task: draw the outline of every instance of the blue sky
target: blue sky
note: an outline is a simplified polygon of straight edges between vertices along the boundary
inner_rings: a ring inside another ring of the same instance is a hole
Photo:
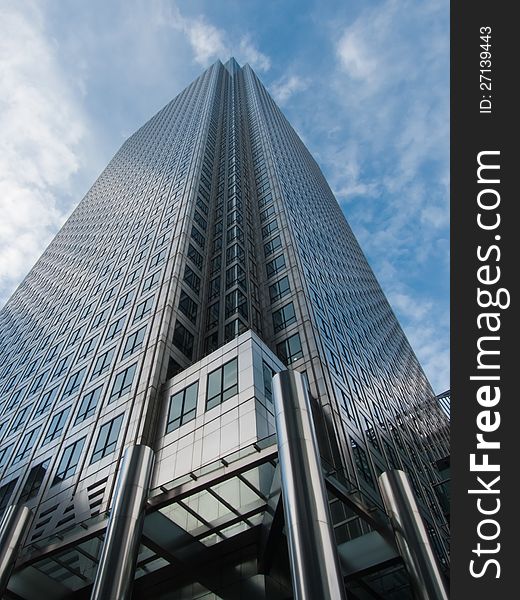
[[[169,0],[3,0],[0,5],[0,301],[2,306],[125,138],[217,59],[234,55],[240,63],[250,62],[322,168],[437,393],[449,387],[449,6],[448,0],[257,1],[247,0],[174,2]]]

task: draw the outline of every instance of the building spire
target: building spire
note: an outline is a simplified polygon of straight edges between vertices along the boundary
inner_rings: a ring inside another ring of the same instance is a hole
[[[232,76],[237,72],[239,71],[241,67],[235,59],[234,57],[230,57],[228,61],[224,64],[224,66]]]

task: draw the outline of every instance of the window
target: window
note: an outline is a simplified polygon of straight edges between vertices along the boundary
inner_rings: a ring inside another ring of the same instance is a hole
[[[239,244],[235,243],[226,250],[226,260],[227,264],[231,263],[232,261],[237,260],[243,262],[245,254],[244,250]]]
[[[21,502],[27,501],[36,496],[40,488],[48,468],[50,460],[48,458],[47,460],[38,465],[34,466],[30,471],[27,479],[23,487],[19,500]]]
[[[91,330],[95,329],[100,326],[104,323],[108,315],[109,310],[110,309],[106,308],[95,316],[92,322],[91,329],[90,327]]]
[[[78,360],[82,360],[92,353],[94,350],[96,345],[99,338],[99,335],[98,335],[94,337],[85,342],[83,346],[79,355]]]
[[[70,412],[70,406],[54,415],[51,420],[49,427],[43,440],[42,445],[44,445],[55,439],[61,435],[65,426],[68,416]]]
[[[194,221],[202,228],[200,229],[206,230],[207,226],[207,223],[205,219],[196,211],[195,210],[194,217]]]
[[[396,453],[394,449],[386,439],[382,437],[385,450],[389,465],[393,469],[400,469],[401,467]]]
[[[240,314],[247,319],[248,315],[247,298],[240,290],[237,289],[227,294],[226,298],[225,311],[225,315],[226,319],[236,313]]]
[[[37,365],[39,361],[39,359],[35,359],[37,360],[32,361],[27,368],[24,373],[24,378],[27,378],[33,375],[36,370]]]
[[[20,410],[19,410],[11,424],[9,429],[11,434],[17,431],[23,426],[28,415],[29,411],[33,406],[26,406]]]
[[[69,331],[71,326],[71,322],[73,321],[73,318],[69,318],[67,321],[63,322],[63,323],[59,330],[59,335],[63,334],[68,331]]]
[[[141,238],[138,245],[139,247],[143,247],[144,246],[150,241],[151,237],[151,233],[148,233],[148,234]]]
[[[132,386],[133,380],[137,365],[137,362],[126,369],[118,373],[115,378],[111,393],[109,399],[109,403],[121,397],[128,392],[129,392]]]
[[[51,339],[53,335],[52,333],[43,338],[38,347],[38,351],[48,347],[50,344]],[[47,359],[46,362],[48,361]]]
[[[220,276],[218,276],[210,280],[208,290],[208,299],[212,299],[220,295]]]
[[[54,371],[53,375],[53,379],[57,378],[64,374],[67,370],[72,360],[72,354],[64,357],[59,360]]]
[[[116,305],[115,310],[116,313],[121,310],[125,308],[131,301],[135,292],[135,289],[133,289],[128,292],[119,298],[119,299]]]
[[[146,326],[128,335],[121,357],[122,360],[126,359],[142,347],[143,341],[145,336]]]
[[[196,324],[197,310],[197,304],[191,298],[188,294],[182,290],[180,295],[179,308],[184,315],[191,321]]]
[[[13,444],[11,444],[0,449],[0,468],[3,468],[7,463],[7,461],[13,448]]]
[[[238,318],[225,325],[225,341],[226,343],[231,340],[238,336],[249,328],[247,326],[240,318]]]
[[[275,214],[275,209],[273,204],[266,209],[260,213],[260,219],[262,222],[269,218],[271,216]]]
[[[234,210],[227,215],[226,223],[227,227],[228,227],[236,223],[241,224],[242,224],[243,220],[242,214],[238,211]]]
[[[163,249],[158,253],[151,258],[150,263],[150,268],[156,267],[159,264],[164,261],[166,254],[166,249]]]
[[[198,197],[196,203],[199,208],[207,215],[208,213],[208,208],[206,204],[202,198],[200,197]]]
[[[47,371],[36,376],[29,390],[29,395],[31,395],[35,393],[41,389],[44,385],[49,375],[49,371]]]
[[[81,403],[74,425],[76,425],[81,422],[88,418],[94,414],[100,397],[103,385],[99,387],[90,391],[83,396]]]
[[[265,397],[268,401],[272,403],[272,379],[275,372],[263,361],[263,373],[264,393]]]
[[[222,258],[221,255],[218,255],[212,259],[210,265],[210,273],[211,275],[215,273],[216,272],[220,271],[222,262]]]
[[[219,308],[220,304],[217,300],[217,302],[213,304],[208,308],[207,315],[207,328],[210,329],[218,324],[219,318]]]
[[[184,275],[184,280],[191,289],[197,294],[199,293],[201,280],[188,265],[186,265]]]
[[[27,432],[23,437],[14,457],[13,464],[14,464],[24,459],[29,455],[31,450],[35,443],[39,434],[41,427],[37,427],[31,431]]]
[[[287,327],[296,321],[296,317],[293,303],[291,302],[278,310],[274,312],[272,316],[273,320],[274,332],[276,333]]]
[[[84,368],[71,375],[64,389],[62,394],[63,398],[65,398],[77,392],[79,389],[86,371],[86,368]]]
[[[354,407],[354,403],[352,399],[348,394],[341,390],[340,389],[341,395],[341,405],[345,410],[349,418],[356,423],[356,411]]]
[[[147,248],[142,250],[134,256],[132,263],[133,264],[137,264],[141,262],[145,257],[148,251],[148,249]]]
[[[100,274],[100,278],[104,277],[110,270],[112,268],[112,264],[107,264],[102,270]]]
[[[116,281],[121,278],[126,269],[126,265],[120,267],[112,274],[111,281]],[[102,300],[102,303],[106,302],[114,296],[116,291],[117,285],[112,288],[107,292]],[[125,260],[127,256],[123,255],[127,253],[125,253],[119,258],[121,262]]]
[[[136,309],[133,321],[134,323],[142,319],[150,313],[152,309],[154,299],[153,295],[146,300],[138,305]]]
[[[268,263],[266,263],[266,267],[267,277],[271,277],[280,271],[285,267],[285,259],[283,253]]]
[[[80,315],[80,319],[83,319],[90,315],[94,308],[94,302],[92,302],[84,308]]]
[[[82,336],[86,329],[86,325],[83,325],[83,326],[75,330],[71,335],[68,341],[67,346],[68,347],[72,346],[78,342]]]
[[[101,303],[102,304],[104,304],[112,299],[115,295],[117,286],[114,286],[105,292],[102,298]],[[122,272],[122,268],[119,268],[114,274],[112,277],[112,281],[116,279],[120,276]]]
[[[223,229],[223,221],[221,220],[222,214],[222,209],[217,209],[216,213],[216,219],[221,219],[214,223],[214,237],[218,237],[220,245],[219,247],[220,249],[222,245],[221,240],[222,240],[221,236]],[[217,248],[213,247],[213,251]]]
[[[86,438],[84,437],[65,448],[57,469],[52,485],[55,485],[70,477],[75,473],[84,444]]]
[[[182,425],[194,419],[196,415],[197,401],[198,381],[183,390],[175,394],[170,397],[168,416],[166,431],[168,433],[178,428]]]
[[[58,387],[53,389],[45,392],[40,401],[35,412],[34,416],[38,417],[46,413],[50,408],[53,402],[57,395]]]
[[[238,264],[236,264],[226,270],[226,290],[228,290],[235,285],[240,285],[245,291],[246,287],[246,278],[244,269]]]
[[[266,257],[268,256],[280,248],[282,245],[280,236],[277,236],[268,242],[264,245],[264,252]]]
[[[0,487],[0,516],[3,514],[8,505],[13,491],[16,486],[18,480],[17,478]]]
[[[176,347],[180,350],[190,359],[192,358],[194,340],[194,336],[177,320],[175,327],[173,338],[173,342]]]
[[[27,389],[25,388],[16,391],[11,397],[8,404],[7,405],[4,410],[4,414],[8,412],[18,404],[18,402]]]
[[[272,234],[273,233],[278,230],[278,223],[276,219],[262,227],[262,237],[265,238]]]
[[[203,262],[203,258],[201,254],[191,245],[193,244],[189,244],[188,249],[188,257],[194,264],[199,270],[202,269]]]
[[[113,322],[109,325],[105,339],[105,342],[113,339],[120,333],[123,328],[123,326],[126,315]]]
[[[234,359],[225,364],[221,367],[209,374],[207,388],[206,411],[217,406],[238,393],[238,361],[235,357]]]
[[[222,236],[218,236],[220,237],[215,237],[213,241],[212,250],[214,252],[221,250],[223,242]]]
[[[90,463],[90,465],[100,460],[113,452],[116,448],[118,438],[124,416],[123,413],[101,427],[99,433],[94,449]]]
[[[277,345],[277,353],[281,360],[287,365],[288,365],[302,357],[303,355],[301,344],[300,337],[298,333],[295,334],[284,341]]]
[[[153,288],[158,282],[160,278],[161,271],[159,270],[147,278],[144,281],[141,293],[145,293],[146,292]]]
[[[242,229],[237,225],[235,225],[228,229],[227,234],[227,242],[228,244],[235,239],[241,242],[243,241],[244,237],[244,235]]]
[[[353,452],[354,459],[358,473],[362,476],[363,479],[373,487],[374,485],[369,462],[365,450],[360,446],[351,438],[351,444]]]
[[[91,380],[101,375],[106,372],[109,368],[114,354],[115,348],[112,348],[103,354],[99,356],[96,360],[91,377]]]
[[[199,246],[203,249],[204,249],[205,243],[205,239],[204,237],[198,230],[194,225],[191,232],[191,236]],[[188,251],[188,256],[189,254],[189,249]]]

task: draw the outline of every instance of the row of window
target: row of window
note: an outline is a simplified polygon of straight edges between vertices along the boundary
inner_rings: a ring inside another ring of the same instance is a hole
[[[221,404],[238,393],[238,359],[234,358],[226,363],[221,367],[209,373],[207,381],[206,400],[206,410],[209,410]],[[198,390],[198,382],[196,382],[171,396],[169,401],[166,434],[176,429],[195,418],[196,414]]]
[[[48,383],[62,376],[72,365],[74,354],[69,354],[58,361],[51,377],[49,377],[50,370],[42,372],[35,378],[27,393],[27,397],[34,395]],[[129,334],[126,339],[121,354],[121,360],[125,360],[140,349],[145,341],[146,326]],[[90,377],[91,381],[105,373],[110,367],[117,348],[113,347],[97,357]],[[83,380],[88,367],[84,367],[71,375],[65,385],[62,394],[62,398],[69,397],[78,390]],[[100,336],[96,336],[85,342],[77,359],[78,361],[87,358],[95,349]],[[9,412],[21,399],[27,388],[23,388],[16,391],[5,405],[3,413]]]
[[[113,453],[116,448],[125,414],[120,414],[100,427],[89,464],[93,464]],[[51,487],[71,477],[75,474],[86,440],[86,436],[66,446],[57,465],[56,472],[51,483]],[[22,490],[19,501],[26,501],[35,496],[40,488],[50,463],[50,459],[46,459],[41,463],[32,467]],[[0,487],[2,500],[7,492],[11,495],[15,481]],[[0,506],[0,513],[6,507]]]
[[[108,422],[102,425],[99,431],[89,464],[93,464],[97,462],[115,451],[121,428],[124,418],[124,414],[120,414]],[[64,450],[58,465],[52,485],[55,485],[74,475],[85,443],[86,436],[69,445]]]
[[[130,391],[137,366],[134,364],[117,374],[108,399],[108,403],[115,401]],[[94,414],[101,396],[102,385],[84,394],[73,425],[74,427]],[[41,443],[42,447],[62,435],[70,414],[71,406],[67,407],[53,415]],[[13,466],[28,457],[34,446],[42,429],[41,425],[24,434],[13,458],[12,462]],[[35,418],[49,411],[56,396],[57,388],[46,393],[42,398],[35,412]],[[0,450],[0,468],[5,465],[14,446],[13,442]],[[28,411],[22,411],[22,418],[27,417]],[[24,421],[17,425],[18,430]]]

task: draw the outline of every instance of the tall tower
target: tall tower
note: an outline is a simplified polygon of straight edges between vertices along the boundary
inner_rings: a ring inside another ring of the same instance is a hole
[[[32,512],[8,588],[23,598],[52,597],[87,597],[100,567],[109,508],[114,510],[124,454],[135,445],[152,447],[155,458],[149,486],[134,591],[135,597],[161,598],[165,586],[180,598],[202,597],[204,590],[225,598],[227,588],[248,590],[254,580],[265,598],[289,597],[287,554],[276,503],[277,455],[272,374],[288,367],[302,373],[309,393],[330,502],[331,525],[340,551],[365,536],[386,531],[377,477],[388,469],[403,469],[410,478],[424,522],[441,563],[447,564],[447,529],[434,489],[441,479],[434,463],[449,453],[445,420],[426,378],[319,167],[250,67],[230,59],[224,66],[219,60],[138,130],[122,146],[0,313],[0,510],[23,502]],[[350,592],[367,585],[393,599],[407,586],[399,558],[390,554],[369,577],[363,569],[348,574]],[[223,570],[222,557],[234,570],[225,584],[208,565]]]

